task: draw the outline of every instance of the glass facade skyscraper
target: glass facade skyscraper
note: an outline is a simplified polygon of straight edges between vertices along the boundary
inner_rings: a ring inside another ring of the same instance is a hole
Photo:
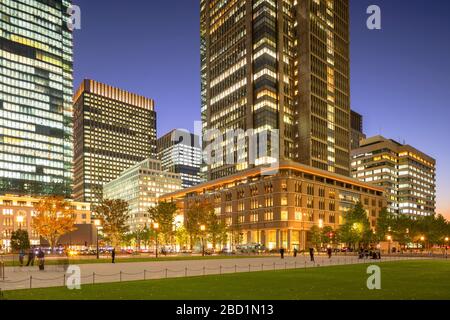
[[[69,196],[72,192],[73,157],[72,120],[73,64],[72,58],[73,50],[72,33],[67,26],[68,16],[67,11],[72,2],[65,0],[1,0],[0,6],[0,193],[19,194],[59,194]]]
[[[253,129],[255,133],[278,130],[280,160],[290,160],[341,175],[350,176],[350,84],[349,51],[349,0],[236,0],[230,1],[200,0],[201,46],[202,116],[204,133],[211,129],[223,133],[223,155],[237,144],[226,136],[226,131],[240,129],[246,131]],[[202,167],[202,174],[211,180],[227,176],[252,167],[249,145],[236,164],[225,164],[225,161]],[[254,165],[266,164],[263,158],[257,158]]]

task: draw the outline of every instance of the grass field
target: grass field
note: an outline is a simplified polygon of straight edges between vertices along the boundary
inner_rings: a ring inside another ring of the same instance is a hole
[[[258,258],[267,258],[267,256],[257,256],[255,255],[251,256],[229,255],[231,256],[223,255],[218,256],[174,256],[160,257],[157,259],[154,257],[149,257],[141,256],[121,258],[121,257],[116,258],[115,262],[119,263],[152,262],[175,261],[182,261],[205,260],[220,260],[235,259]],[[69,260],[71,265],[90,264],[96,264],[111,263],[111,258],[103,258],[99,259],[93,258],[86,258],[82,259],[78,258],[70,258]],[[19,263],[16,259],[15,261],[5,261],[5,267],[19,267]],[[55,260],[47,259],[45,263],[48,265],[56,265],[61,264],[63,260]],[[27,262],[27,258],[25,258],[25,265]],[[35,267],[37,264],[37,259],[35,262]]]
[[[14,300],[118,300],[244,300],[252,299],[261,300],[342,300],[346,299],[367,300],[381,300],[386,299],[403,300],[428,299],[450,300],[450,261],[409,261],[381,263],[382,279],[382,290],[373,291],[367,290],[367,266],[361,265],[351,265],[310,269],[235,274],[201,277],[91,285],[84,285],[81,290],[70,291],[65,288],[58,288],[40,289],[5,292],[4,298]]]

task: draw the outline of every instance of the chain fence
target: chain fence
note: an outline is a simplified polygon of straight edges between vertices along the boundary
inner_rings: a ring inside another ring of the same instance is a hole
[[[166,268],[155,270],[149,270],[145,269],[140,272],[130,273],[122,271],[111,274],[94,273],[81,276],[81,285],[104,283],[125,282],[129,281],[152,280],[187,277],[211,276],[237,273],[275,271],[302,270],[335,266],[355,265],[362,264],[368,265],[381,262],[407,261],[415,259],[399,256],[386,256],[379,260],[375,260],[367,258],[359,259],[353,256],[337,256],[329,259],[324,259],[319,262],[303,260],[274,262],[270,264],[265,263],[240,265],[239,264],[229,265],[221,265],[214,267],[191,268],[187,267],[183,269],[174,269]],[[59,277],[47,278],[42,278],[31,275],[29,277],[13,281],[7,280],[3,271],[3,278],[0,278],[0,284],[5,284],[10,286],[16,284],[21,284],[21,289],[29,289],[46,287],[41,284],[48,284],[48,287],[55,287],[66,286],[67,273]],[[447,260],[449,256],[441,257],[420,257],[424,260]],[[2,291],[0,287],[0,300]]]

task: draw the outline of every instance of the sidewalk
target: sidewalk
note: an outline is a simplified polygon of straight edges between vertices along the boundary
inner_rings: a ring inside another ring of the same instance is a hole
[[[356,257],[352,256],[343,257],[337,256],[330,259],[324,256],[316,257],[316,263],[309,262],[309,256],[299,256],[298,258],[288,257],[284,260],[274,257],[252,259],[206,260],[147,262],[108,264],[93,264],[79,265],[81,272],[81,284],[91,284],[171,278],[226,274],[244,272],[253,272],[321,267],[354,264],[371,264],[380,262],[377,260],[360,260]],[[4,291],[11,290],[65,286],[67,276],[60,266],[47,266],[45,271],[38,271],[37,267],[31,268],[5,267],[5,281],[0,281],[0,289]],[[428,258],[384,257],[381,262],[424,259]]]

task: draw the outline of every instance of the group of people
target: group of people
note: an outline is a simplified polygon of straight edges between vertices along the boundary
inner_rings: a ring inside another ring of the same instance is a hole
[[[370,258],[374,260],[381,260],[381,251],[379,250],[375,250],[374,248],[368,249],[360,248],[359,253],[359,259],[362,259],[366,258],[366,259]]]
[[[36,258],[38,259],[38,263],[39,267],[40,270],[44,270],[45,266],[45,253],[40,247],[36,255],[35,249],[32,248],[28,250],[28,260],[26,265],[27,267],[31,266],[35,266],[34,265]],[[19,251],[19,261],[20,267],[24,266],[25,255],[26,255],[24,250]]]
[[[315,249],[311,247],[309,250],[309,251],[311,262],[315,262]],[[284,258],[286,251],[284,248],[281,248],[280,251],[281,259],[285,259]],[[327,250],[327,254],[330,260],[332,257],[332,252],[333,254],[332,248],[328,248]],[[299,252],[297,248],[294,248],[293,252],[293,256],[295,259],[298,255],[298,251]]]

